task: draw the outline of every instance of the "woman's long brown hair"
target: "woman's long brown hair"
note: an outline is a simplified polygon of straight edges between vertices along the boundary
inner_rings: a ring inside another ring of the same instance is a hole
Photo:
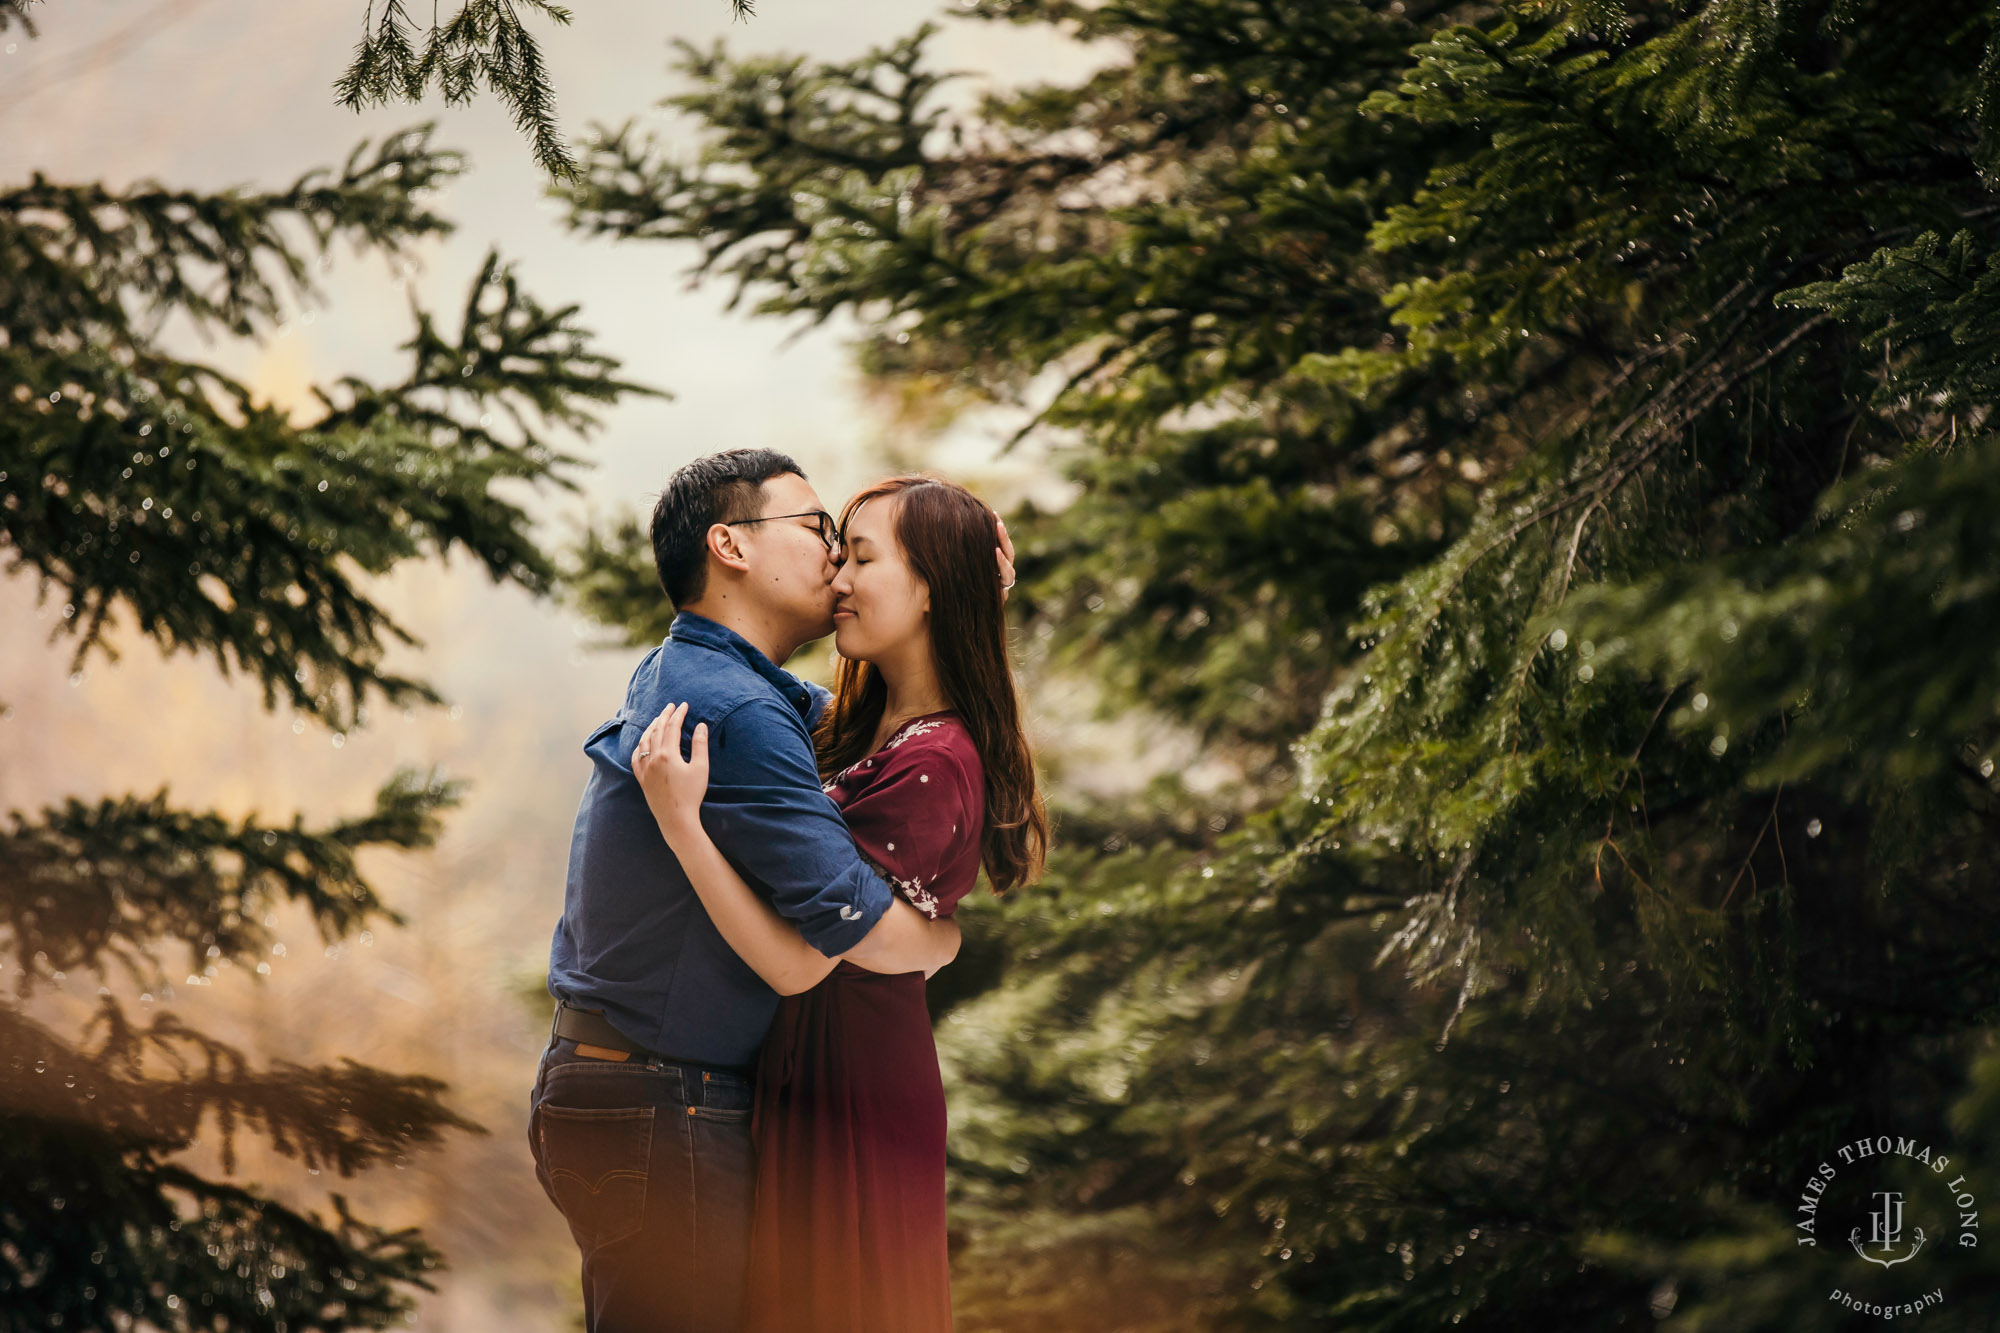
[[[893,534],[914,573],[929,588],[931,646],[945,700],[972,736],[984,770],[986,800],[981,839],[981,862],[996,895],[1039,877],[1047,855],[1048,825],[1020,715],[1021,711],[1006,648],[1006,629],[994,555],[996,516],[982,501],[957,484],[923,476],[898,476],[874,484],[851,498],[840,517],[842,531],[863,502],[890,495],[900,499]],[[887,686],[871,663],[842,659],[837,664],[834,694],[814,736],[823,781],[867,755],[886,706]]]

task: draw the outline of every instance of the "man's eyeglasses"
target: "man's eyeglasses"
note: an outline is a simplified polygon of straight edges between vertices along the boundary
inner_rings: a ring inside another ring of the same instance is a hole
[[[817,510],[791,514],[768,516],[728,522],[723,526],[735,526],[789,518],[814,518],[819,537],[830,554],[839,548],[840,534],[835,518],[824,510]]]

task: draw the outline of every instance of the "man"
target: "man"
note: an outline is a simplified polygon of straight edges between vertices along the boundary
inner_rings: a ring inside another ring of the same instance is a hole
[[[592,732],[584,747],[593,764],[575,824],[564,909],[552,942],[549,987],[559,1006],[531,1099],[529,1134],[538,1176],[581,1248],[587,1326],[594,1333],[734,1333],[741,1321],[753,1183],[749,1074],[779,998],[724,942],[668,848],[631,771],[632,752],[645,728],[670,700],[689,703],[688,725],[709,724],[711,773],[702,821],[721,851],[819,951],[880,973],[933,972],[956,956],[958,926],[924,917],[862,861],[820,782],[809,732],[829,694],[780,668],[800,645],[831,633],[838,532],[797,463],[775,451],[748,448],[705,457],[675,472],[652,514],[652,538],[661,586],[677,610],[668,636],[636,668],[619,713]],[[998,533],[999,578],[1012,584],[1011,545]]]

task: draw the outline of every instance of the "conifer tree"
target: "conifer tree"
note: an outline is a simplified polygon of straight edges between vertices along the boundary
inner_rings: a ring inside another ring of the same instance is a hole
[[[112,634],[202,656],[258,684],[265,701],[341,730],[365,724],[371,706],[435,700],[431,687],[384,664],[388,647],[416,641],[380,604],[375,579],[408,562],[461,550],[498,580],[543,592],[554,573],[509,482],[563,486],[574,462],[555,437],[592,428],[598,409],[633,391],[567,308],[545,309],[490,255],[453,329],[418,310],[402,379],[385,385],[344,377],[292,414],[263,402],[210,363],[180,355],[158,337],[169,317],[214,336],[270,338],[290,302],[319,300],[314,264],[338,241],[406,264],[416,243],[451,229],[424,198],[464,167],[422,128],[358,147],[338,170],[309,172],[285,189],[195,193],[147,181],[124,187],[34,178],[0,189],[0,555],[61,609],[49,642],[76,667],[112,655]],[[446,1106],[442,1082],[357,1064],[262,1066],[176,1017],[174,994],[253,967],[271,951],[274,910],[300,906],[327,941],[400,918],[357,870],[362,849],[429,847],[457,784],[405,771],[384,784],[372,810],[320,824],[181,809],[167,794],[64,800],[0,826],[0,1187],[0,1330],[336,1330],[398,1323],[441,1256],[418,1232],[373,1226],[334,1195],[332,1216],[294,1210],[231,1178],[236,1138],[252,1134],[304,1166],[350,1176],[475,1126]],[[28,1005],[35,996],[97,989],[94,1014],[79,1031]],[[224,1174],[203,1174],[182,1153],[192,1145],[220,1146]]]
[[[577,166],[556,119],[555,94],[537,39],[512,0],[462,0],[448,19],[434,3],[428,25],[420,29],[402,0],[366,0],[360,37],[349,65],[334,86],[339,104],[356,109],[398,101],[419,102],[434,89],[448,105],[467,105],[482,86],[506,106],[540,166],[556,179],[573,178]],[[560,27],[570,24],[572,12],[551,0],[520,0],[520,5]],[[753,0],[728,0],[738,19],[752,14]],[[6,10],[35,0],[0,0],[0,26],[4,26]]]
[[[1836,1144],[1884,1130],[1956,1145],[1968,1172],[2000,1173],[1996,856],[1995,353],[2000,352],[1995,19],[1981,4],[1684,4],[981,0],[971,14],[1119,42],[1130,55],[1072,87],[1032,87],[947,115],[920,35],[847,64],[684,50],[673,106],[707,125],[704,152],[685,161],[628,125],[594,135],[569,198],[580,229],[692,247],[695,272],[777,319],[858,318],[866,370],[942,401],[1022,404],[1051,439],[1078,498],[1059,515],[1018,515],[1027,642],[1189,722],[1249,775],[1240,790],[1197,798],[1172,779],[1116,807],[1068,809],[1049,882],[969,922],[966,955],[994,984],[953,998],[939,1030],[951,1082],[960,1327],[1251,1328],[1836,1328],[1840,1241],[1797,1245],[1796,1190]],[[1980,1253],[1930,1249],[1900,1272],[1950,1293],[1932,1324],[1982,1329],[2000,1283]],[[600,614],[638,608],[635,533],[609,529],[588,548],[583,573]]]

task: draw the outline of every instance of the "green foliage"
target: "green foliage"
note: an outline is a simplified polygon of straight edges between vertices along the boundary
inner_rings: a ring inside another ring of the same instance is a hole
[[[581,612],[604,625],[616,628],[627,646],[650,646],[664,640],[675,611],[661,587],[648,529],[635,516],[625,515],[606,528],[586,529],[564,573],[567,594]]]
[[[555,121],[554,94],[539,47],[510,0],[464,0],[452,18],[441,23],[435,9],[430,26],[420,36],[402,0],[381,0],[381,14],[375,15],[375,0],[368,0],[362,34],[350,64],[334,86],[339,104],[358,110],[399,100],[419,102],[433,86],[449,105],[469,104],[482,81],[507,107],[543,169],[558,178],[573,175],[576,165]],[[521,0],[521,4],[561,26],[570,23],[571,11],[549,0]]]
[[[387,386],[345,377],[288,415],[209,365],[168,350],[162,327],[261,340],[273,337],[290,304],[319,298],[314,272],[337,241],[407,264],[413,244],[450,230],[423,197],[463,167],[421,128],[354,151],[340,171],[307,173],[286,190],[196,194],[146,182],[121,190],[34,178],[0,195],[0,549],[63,607],[51,641],[73,640],[72,665],[111,651],[111,634],[125,624],[167,652],[198,652],[257,681],[266,699],[342,728],[365,722],[368,703],[434,700],[430,686],[384,667],[388,647],[415,641],[377,602],[379,578],[407,562],[464,549],[496,578],[542,593],[556,570],[534,543],[520,487],[566,486],[575,462],[554,437],[589,432],[600,409],[635,391],[577,323],[575,307],[544,308],[490,255],[453,331],[416,309],[405,375]],[[252,1134],[307,1168],[348,1174],[396,1162],[453,1130],[481,1132],[446,1106],[442,1082],[358,1065],[267,1065],[178,1021],[174,994],[268,957],[276,907],[302,906],[326,942],[399,917],[378,898],[356,862],[365,847],[416,851],[432,845],[456,784],[402,773],[382,787],[372,811],[319,827],[181,810],[159,795],[66,801],[0,827],[0,951],[13,963],[0,1018],[0,1330],[333,1330],[398,1325],[442,1258],[417,1232],[369,1225],[334,1195],[332,1217],[296,1211],[233,1179],[237,1135]],[[82,1033],[61,1032],[26,1011],[33,992],[102,982],[96,1015]],[[211,1178],[186,1152],[218,1147],[223,1177]]]
[[[628,124],[589,141],[583,179],[567,190],[575,226],[592,233],[699,244],[696,272],[760,294],[759,312],[821,319],[848,307],[869,321],[864,365],[929,388],[1033,405],[1039,421],[1094,441],[1065,459],[1085,498],[1058,520],[1021,523],[1022,607],[1061,635],[1060,646],[1179,708],[1214,738],[1253,747],[1267,765],[1310,718],[1344,646],[1323,631],[1367,584],[1405,569],[1463,519],[1471,493],[1452,453],[1456,434],[1506,414],[1506,402],[1438,373],[1358,397],[1329,380],[1319,348],[1389,335],[1380,300],[1390,280],[1364,248],[1371,209],[1411,173],[1407,132],[1360,115],[1359,98],[1395,75],[1413,26],[1351,5],[1297,7],[1297,23],[1248,4],[1205,7],[1199,21],[1157,29],[1139,12],[1051,6],[1048,17],[1110,39],[1146,32],[1133,67],[1108,70],[1079,90],[1040,89],[988,108],[976,125],[947,123],[921,55],[930,30],[844,65],[771,58],[737,63],[684,47],[680,68],[694,88],[663,103],[716,127],[698,161],[683,164]],[[1263,533],[1301,538],[1295,551]]]
[[[115,967],[138,989],[159,989],[172,981],[150,940],[184,943],[192,973],[215,976],[214,958],[252,967],[269,951],[271,936],[262,919],[280,899],[304,904],[326,941],[350,935],[376,916],[400,925],[357,872],[356,851],[371,844],[416,851],[434,844],[439,810],[457,802],[457,786],[404,771],[381,790],[373,813],[310,832],[296,816],[289,827],[266,826],[249,817],[233,825],[214,815],[172,809],[163,790],[151,798],[109,798],[92,807],[74,799],[33,819],[14,811],[11,832],[0,836],[0,859],[11,871],[0,900],[18,972],[15,989],[24,994],[58,975],[85,968],[108,977]]]
[[[844,65],[683,51],[676,108],[708,130],[691,162],[626,128],[598,130],[568,197],[581,230],[693,246],[694,270],[774,318],[859,320],[863,368],[909,396],[1015,405],[1052,446],[1075,500],[1019,517],[1022,619],[1119,707],[1157,702],[1243,766],[1243,786],[1203,798],[1170,786],[1127,808],[1068,808],[1048,881],[971,920],[986,987],[959,987],[939,1032],[951,1082],[959,1317],[963,1327],[1476,1329],[1835,1328],[1840,1254],[1792,1243],[1798,1186],[1839,1142],[1884,1130],[1963,1145],[1966,1170],[1991,1170],[1996,831],[1995,376],[2000,349],[1990,7],[1739,3],[1288,4],[1281,0],[992,1],[969,12],[1115,42],[1126,55],[1072,87],[1027,87],[948,114],[918,36]],[[1989,1262],[1936,1247],[1899,1272],[1950,1297],[1929,1319],[1975,1329],[2000,1286]],[[615,525],[592,560],[597,615],[637,608],[638,565]]]
[[[1672,571],[1634,585],[1580,590],[1566,607],[1606,639],[1595,660],[1627,663],[1721,687],[1676,710],[1669,718],[1720,753],[1733,736],[1752,735],[1773,716],[1786,716],[1786,739],[1745,778],[1755,785],[1823,779],[1859,795],[1883,783],[1922,783],[1951,773],[1983,781],[1993,776],[1994,703],[1986,684],[2000,667],[2000,644],[1988,630],[1997,615],[1993,510],[2000,498],[2000,441],[1985,435],[1953,446],[1917,447],[1898,467],[1873,467],[1825,492],[1820,528],[1776,552],[1737,556]],[[1915,612],[1929,622],[1922,652],[1900,636],[1852,630],[1895,624]]]
[[[357,110],[401,100],[417,104],[434,88],[448,105],[468,105],[481,85],[502,101],[529,142],[537,163],[557,181],[575,177],[578,165],[557,124],[554,90],[538,43],[511,0],[462,0],[456,13],[442,23],[434,5],[430,25],[420,33],[403,0],[380,0],[381,13],[376,15],[377,0],[367,0],[360,40],[348,67],[334,85],[338,103]],[[571,23],[571,11],[551,0],[520,0],[520,4],[562,27]],[[0,0],[0,29],[4,29],[10,10],[26,22],[22,7],[36,0]],[[755,12],[752,0],[728,0],[735,18],[746,19]]]
[[[0,1270],[0,1329],[114,1328],[136,1319],[162,1329],[278,1328],[328,1330],[387,1327],[402,1320],[411,1286],[427,1288],[443,1257],[412,1229],[386,1230],[356,1219],[338,1194],[332,1220],[287,1209],[249,1189],[207,1178],[172,1159],[193,1144],[217,1144],[230,1164],[235,1134],[253,1132],[302,1165],[352,1174],[435,1142],[447,1130],[484,1132],[442,1107],[443,1083],[423,1076],[393,1076],[355,1063],[310,1067],[280,1061],[258,1072],[238,1052],[182,1025],[167,1011],[139,1025],[107,998],[81,1044],[62,1038],[10,1008],[0,1008],[0,1095],[7,1110],[9,1175],[0,1227],[7,1262]]]
[[[10,567],[28,567],[65,599],[58,633],[75,638],[74,662],[105,648],[104,630],[121,608],[163,649],[200,651],[259,680],[267,697],[348,727],[371,694],[396,702],[435,698],[425,685],[382,668],[386,647],[414,641],[378,604],[364,581],[406,559],[463,547],[495,577],[543,590],[554,571],[532,542],[526,510],[495,489],[505,480],[559,480],[574,459],[551,446],[550,429],[590,429],[594,408],[640,388],[615,378],[612,360],[588,349],[573,306],[550,312],[520,290],[510,270],[491,255],[472,285],[457,335],[448,338],[420,311],[404,379],[381,387],[350,377],[316,393],[319,409],[303,422],[265,404],[215,369],[164,352],[153,333],[166,313],[242,337],[268,334],[287,294],[315,298],[306,251],[284,229],[300,223],[322,254],[337,235],[399,257],[411,243],[449,228],[420,198],[462,168],[458,155],[431,149],[426,128],[354,152],[341,174],[311,173],[282,193],[194,196],[146,183],[124,192],[44,181],[0,194],[0,373],[13,387],[0,421],[0,512],[7,522]]]

